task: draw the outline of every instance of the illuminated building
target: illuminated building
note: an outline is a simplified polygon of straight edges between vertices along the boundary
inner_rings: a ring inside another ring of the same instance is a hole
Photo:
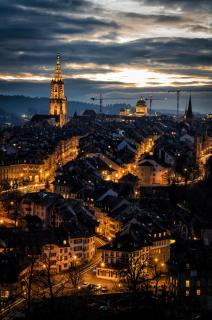
[[[52,115],[59,116],[59,122],[61,127],[66,124],[68,120],[67,105],[67,99],[64,93],[64,82],[62,77],[60,56],[58,53],[57,57],[55,74],[51,82],[51,92],[49,108],[49,115]]]
[[[5,163],[5,165],[0,165],[0,183],[4,181],[8,181],[12,185],[23,181],[36,183],[43,182],[53,179],[55,172],[57,168],[57,163],[64,164],[68,161],[72,160],[76,158],[78,154],[78,150],[79,142],[80,137],[74,136],[59,141],[52,152],[48,154],[42,153],[40,157],[35,157],[34,159],[26,157],[26,159],[16,161],[19,163]],[[42,148],[39,149],[42,151]]]
[[[38,265],[38,269],[45,268],[45,264],[43,264],[46,256],[48,257],[50,251],[50,257],[51,273],[58,273],[63,271],[67,271],[69,269],[73,262],[80,265],[80,264],[91,261],[94,256],[96,252],[95,237],[93,236],[88,236],[74,237],[70,236],[67,240],[64,240],[60,243],[54,244],[56,243],[48,244],[44,245],[42,249],[42,254]]]
[[[121,224],[119,220],[114,219],[107,214],[107,213],[102,211],[97,208],[95,208],[95,214],[99,224],[97,228],[96,227],[96,231],[99,235],[103,236],[109,240],[113,239],[116,235],[121,229]]]
[[[131,258],[139,259],[141,263],[145,261],[150,258],[158,262],[161,267],[165,268],[166,264],[170,257],[170,240],[168,232],[164,229],[156,226],[152,226],[152,230],[148,229],[149,234],[146,236],[144,231],[147,226],[142,225],[133,218],[129,223],[125,225],[120,233],[117,234],[116,238],[109,243],[97,249],[101,252],[102,260],[97,269],[97,277],[110,280],[119,281],[121,272]]]
[[[143,98],[142,96],[137,102],[136,105],[136,110],[135,115],[138,117],[147,116],[147,108],[148,110],[146,102]]]
[[[170,170],[172,169],[163,166],[159,164],[154,160],[149,159],[145,159],[145,160],[140,161],[138,165],[137,172],[138,177],[141,184],[158,184],[162,185],[170,183],[169,182]]]
[[[133,115],[132,112],[131,107],[129,104],[128,106],[120,109],[119,115],[124,116],[132,116]]]

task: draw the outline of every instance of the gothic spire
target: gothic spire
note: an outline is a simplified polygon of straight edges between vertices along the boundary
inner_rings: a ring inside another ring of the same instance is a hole
[[[191,120],[193,118],[192,105],[191,99],[191,95],[190,93],[188,108],[186,112],[186,118],[187,120]]]
[[[61,61],[60,54],[57,54],[56,65],[56,67],[53,80],[57,81],[61,81],[62,80],[61,65]]]

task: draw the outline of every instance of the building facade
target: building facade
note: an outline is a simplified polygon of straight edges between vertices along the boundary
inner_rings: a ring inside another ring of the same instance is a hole
[[[47,244],[43,247],[39,265],[38,268],[47,268],[49,264],[52,273],[59,273],[67,270],[74,264],[78,264],[80,265],[87,262],[91,261],[95,254],[96,253],[95,238],[94,236],[82,237],[72,238],[70,235],[70,238],[66,240],[66,239],[61,243]]]

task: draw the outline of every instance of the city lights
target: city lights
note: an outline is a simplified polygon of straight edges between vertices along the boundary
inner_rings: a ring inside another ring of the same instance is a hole
[[[121,0],[25,1],[0,1],[1,34],[0,155],[0,319],[22,318],[36,320],[40,318],[82,320],[88,318],[122,318],[126,315],[139,319],[212,318],[212,217],[212,156],[211,75],[212,40],[209,35],[211,6],[210,1]]]

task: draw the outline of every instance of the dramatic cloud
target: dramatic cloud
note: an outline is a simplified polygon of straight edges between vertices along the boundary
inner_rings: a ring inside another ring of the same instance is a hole
[[[211,1],[183,0],[172,1],[164,0],[123,0],[119,2],[112,0],[99,1],[95,0],[11,0],[0,3],[0,17],[1,21],[0,30],[1,41],[0,46],[0,71],[1,93],[25,93],[27,89],[30,95],[48,95],[48,85],[54,71],[55,57],[57,52],[61,52],[63,64],[63,72],[66,83],[67,95],[86,98],[92,93],[101,91],[108,94],[124,93],[129,94],[140,92],[141,88],[164,88],[173,86],[202,87],[211,85],[212,41]]]

